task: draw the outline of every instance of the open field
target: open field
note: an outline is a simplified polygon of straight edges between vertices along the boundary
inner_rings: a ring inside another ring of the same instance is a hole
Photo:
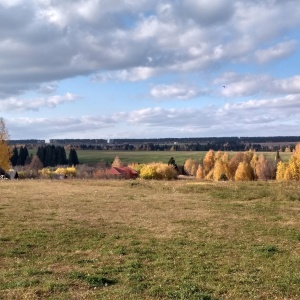
[[[0,299],[190,299],[261,299],[300,299],[300,187],[298,183],[256,182],[241,183],[231,182],[219,182],[176,181],[166,182],[150,181],[42,180],[0,181]]]
[[[191,158],[197,160],[197,161],[203,159],[203,158],[207,152],[205,151],[116,151],[82,150],[77,150],[77,153],[80,163],[106,163],[111,164],[116,156],[120,156],[119,157],[123,163],[132,163],[136,162],[141,163],[162,162],[167,163],[171,157],[174,157],[177,164],[181,164],[183,165],[186,159]],[[275,152],[257,152],[257,154],[262,153],[269,159],[275,159]],[[279,153],[283,161],[288,161],[292,153]],[[30,154],[31,152],[34,156],[36,154],[36,150],[31,150]],[[231,156],[232,155],[237,152],[230,152]]]
[[[94,163],[103,162],[112,163],[115,157],[115,156],[119,156],[122,162],[126,163],[130,163],[135,162],[141,163],[162,162],[167,163],[171,157],[175,157],[174,158],[177,164],[183,165],[185,161],[189,158],[199,161],[203,159],[207,151],[108,151],[86,150],[77,150],[77,152],[80,163]],[[269,159],[275,159],[275,152],[257,152],[257,154],[262,153]],[[288,161],[290,157],[291,153],[279,153],[283,161]],[[232,156],[237,152],[230,152]]]

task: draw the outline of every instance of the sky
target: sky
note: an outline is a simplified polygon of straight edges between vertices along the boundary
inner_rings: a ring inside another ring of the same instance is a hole
[[[252,136],[300,136],[300,17],[299,0],[86,0],[0,0],[0,115],[4,120],[11,139],[98,138],[102,139],[125,138],[158,138]]]

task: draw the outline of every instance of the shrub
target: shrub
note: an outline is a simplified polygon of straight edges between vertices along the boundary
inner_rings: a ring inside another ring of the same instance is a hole
[[[177,177],[177,173],[173,165],[163,164],[165,163],[149,163],[151,164],[143,165],[143,166],[140,171],[140,177],[143,179],[156,179],[160,180],[164,179],[169,180],[176,179]]]
[[[128,166],[134,170],[139,174],[140,174],[141,170],[145,165],[146,164],[133,163],[128,165]]]
[[[93,172],[93,178],[96,179],[106,179],[107,177],[106,170],[102,169],[99,169]]]
[[[43,169],[38,171],[39,175],[43,178],[51,178],[53,174],[53,172],[48,168],[43,168]]]
[[[77,173],[76,168],[73,166],[71,167],[64,168],[62,167],[57,168],[54,172],[54,174],[61,175],[67,177],[76,177]]]

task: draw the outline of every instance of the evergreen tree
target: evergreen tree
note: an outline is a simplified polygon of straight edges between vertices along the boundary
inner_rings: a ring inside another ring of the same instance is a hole
[[[44,146],[40,146],[39,148],[38,146],[37,154],[36,154],[40,160],[43,164],[45,167],[45,148]]]
[[[52,145],[49,152],[50,152],[50,164],[48,164],[52,167],[56,166],[58,163],[58,157],[56,147],[53,145]]]
[[[24,166],[28,160],[29,154],[27,147],[25,145],[24,150]],[[30,164],[30,159],[29,162]]]
[[[46,167],[51,166],[52,156],[52,152],[50,144],[49,146],[48,144],[45,148],[45,154],[43,163],[44,167]]]
[[[65,148],[62,146],[57,146],[56,150],[57,156],[57,164],[60,165],[64,165],[68,164],[68,160],[67,160]]]
[[[68,162],[70,166],[74,165],[75,167],[78,163],[79,165],[79,162],[76,150],[73,148],[71,148],[69,154]]]
[[[24,149],[22,145],[19,150],[19,154],[18,158],[17,165],[22,166],[26,165],[25,164],[26,157],[25,156],[26,154]]]
[[[14,147],[13,149],[13,153],[11,158],[10,159],[12,166],[16,166],[18,161],[18,158],[19,156],[17,147]]]

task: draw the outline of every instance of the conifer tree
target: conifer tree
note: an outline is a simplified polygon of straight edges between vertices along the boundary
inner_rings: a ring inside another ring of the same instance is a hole
[[[76,150],[73,148],[71,148],[69,154],[68,164],[71,166],[73,165],[75,166],[79,164],[79,162]]]
[[[18,158],[19,156],[17,147],[15,146],[13,149],[12,155],[10,159],[12,166],[16,166],[18,161]]]

